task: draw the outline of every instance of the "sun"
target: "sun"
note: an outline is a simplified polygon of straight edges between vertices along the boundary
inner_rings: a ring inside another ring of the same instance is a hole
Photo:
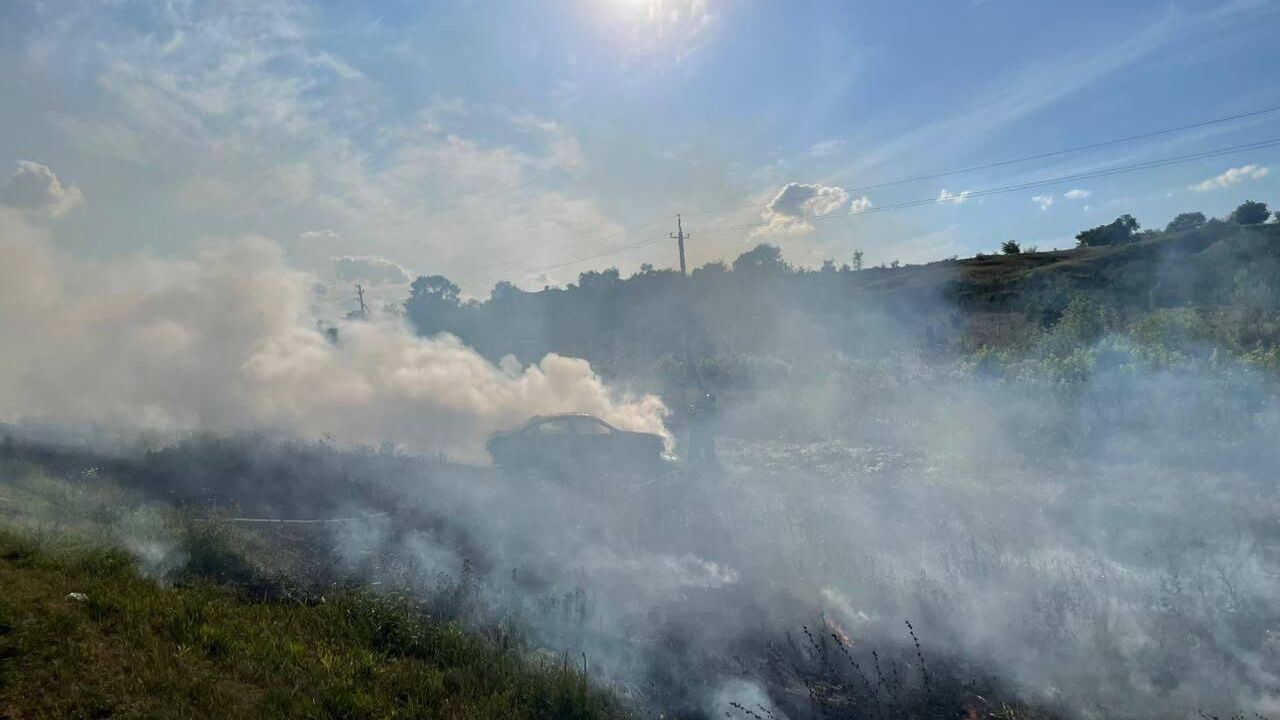
[[[651,15],[654,4],[660,4],[660,0],[597,0],[598,4],[602,6],[605,11],[616,16],[622,16],[628,18]]]

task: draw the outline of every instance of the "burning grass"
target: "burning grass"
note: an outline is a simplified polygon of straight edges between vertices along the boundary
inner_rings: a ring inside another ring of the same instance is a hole
[[[85,624],[75,644],[109,650],[72,663],[82,648],[48,660],[48,668],[79,667],[48,682],[50,689],[87,673],[110,694],[134,677],[128,663],[157,662],[156,674],[205,673],[204,690],[177,683],[197,716],[221,702],[197,696],[228,682],[248,714],[354,716],[402,711],[448,713],[428,702],[388,665],[420,685],[439,675],[474,678],[449,690],[509,695],[516,704],[499,712],[469,700],[477,715],[516,716],[545,710],[575,676],[585,685],[569,706],[617,713],[623,701],[674,717],[840,717],[1141,717],[1136,696],[1168,718],[1242,704],[1267,714],[1265,690],[1275,659],[1270,566],[1276,513],[1247,466],[1228,473],[1209,458],[1199,467],[1081,465],[1074,457],[1037,454],[1038,467],[965,452],[964,438],[925,432],[940,443],[915,447],[848,443],[724,442],[720,474],[585,502],[566,487],[535,485],[401,455],[246,443],[254,463],[239,462],[229,443],[198,443],[109,464],[89,453],[41,456],[17,444],[0,463],[0,520],[63,565],[39,579],[53,586],[28,610],[55,611]],[[118,601],[117,626],[81,616],[65,594],[84,591],[89,608],[112,598],[77,569],[67,543],[125,549],[142,570],[127,570],[130,592],[173,598],[174,608],[159,611],[142,601]],[[231,525],[183,520],[182,512],[248,514],[268,513],[297,495],[288,517],[365,518],[357,523]],[[427,648],[456,641],[473,643],[475,662],[500,664],[473,672]],[[349,625],[364,607],[391,631],[381,640]],[[615,694],[596,693],[559,652],[590,659],[591,677]],[[203,488],[225,472],[240,495],[204,498]],[[321,705],[327,684],[351,690],[354,705]],[[205,608],[188,635],[168,630],[191,608]],[[303,649],[286,676],[273,674],[290,642]],[[16,716],[85,712],[88,705],[66,705]],[[31,688],[6,685],[0,698],[28,697]],[[280,707],[279,682],[295,688]]]

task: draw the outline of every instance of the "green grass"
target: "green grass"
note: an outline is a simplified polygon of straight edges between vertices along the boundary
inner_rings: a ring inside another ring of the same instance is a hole
[[[203,566],[189,570],[185,585],[164,586],[140,576],[131,557],[119,550],[59,548],[23,532],[0,531],[0,718],[201,717],[361,718],[368,717],[499,718],[606,718],[623,716],[618,703],[571,667],[534,659],[516,638],[500,632],[482,634],[427,619],[407,601],[347,589],[303,602],[257,601],[239,585],[220,584],[199,573],[217,564],[218,546],[194,554]],[[70,592],[85,593],[85,602],[67,598]]]

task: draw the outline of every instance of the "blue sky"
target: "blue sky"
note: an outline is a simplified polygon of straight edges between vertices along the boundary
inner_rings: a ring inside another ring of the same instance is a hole
[[[135,253],[186,255],[201,244],[248,233],[275,238],[296,265],[326,277],[362,278],[394,296],[407,275],[442,272],[479,297],[499,278],[531,287],[570,281],[587,268],[674,264],[673,215],[685,212],[693,262],[730,258],[761,241],[775,242],[796,263],[844,262],[859,248],[870,262],[916,262],[995,249],[1004,238],[1044,247],[1070,245],[1074,233],[1127,212],[1156,227],[1184,209],[1222,216],[1245,198],[1280,204],[1280,147],[1229,155],[1143,172],[970,199],[962,193],[1279,137],[1280,113],[1092,152],[883,188],[862,186],[1107,140],[1280,104],[1280,2],[1050,2],[1003,0],[896,3],[738,0],[598,0],[345,3],[261,2],[61,2],[0,4],[0,164],[15,168],[8,194],[57,179],[44,220],[67,251],[94,257]],[[808,223],[798,215],[874,208],[946,194],[955,201]]]

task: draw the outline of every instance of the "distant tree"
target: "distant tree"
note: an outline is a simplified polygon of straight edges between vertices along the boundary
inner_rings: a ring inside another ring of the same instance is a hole
[[[447,330],[456,332],[461,308],[459,287],[442,275],[420,276],[410,285],[410,296],[404,305],[405,314],[417,329],[420,334],[429,335]]]
[[[578,286],[584,290],[589,291],[604,290],[618,285],[620,281],[620,272],[616,267],[600,271],[591,270],[580,274]]]
[[[1137,220],[1130,215],[1125,214],[1108,224],[1095,227],[1081,232],[1076,237],[1079,246],[1086,247],[1117,245],[1131,242],[1140,226]]]
[[[518,296],[522,291],[512,283],[503,279],[495,284],[490,293],[490,301],[501,303],[510,299]]]
[[[653,263],[642,263],[640,267],[640,274],[647,274],[653,272],[654,268]]]
[[[1019,254],[1023,251],[1020,245],[1016,240],[1007,240],[1001,244],[1001,252],[1007,255],[1014,255]]]
[[[783,260],[780,248],[765,242],[742,254],[733,261],[732,268],[735,273],[749,273],[782,274],[791,272],[791,266]]]
[[[449,304],[457,305],[460,295],[460,288],[441,274],[432,276],[420,276],[414,280],[410,287],[410,302],[417,300],[433,300]]]
[[[896,269],[900,267],[900,261],[896,259],[892,261],[891,260],[890,267]]]
[[[861,271],[864,266],[864,255],[862,250],[854,250],[852,258],[852,268],[856,271]]]
[[[1270,212],[1266,203],[1247,201],[1235,209],[1229,217],[1229,221],[1238,225],[1248,225],[1265,223],[1270,215]]]
[[[823,261],[821,268],[821,272],[826,273],[831,273],[835,272],[836,268],[835,263],[833,259],[827,259]]]
[[[1201,212],[1196,211],[1194,212],[1185,212],[1178,215],[1172,220],[1168,224],[1165,229],[1166,233],[1182,232],[1201,228],[1207,221],[1206,216]]]

